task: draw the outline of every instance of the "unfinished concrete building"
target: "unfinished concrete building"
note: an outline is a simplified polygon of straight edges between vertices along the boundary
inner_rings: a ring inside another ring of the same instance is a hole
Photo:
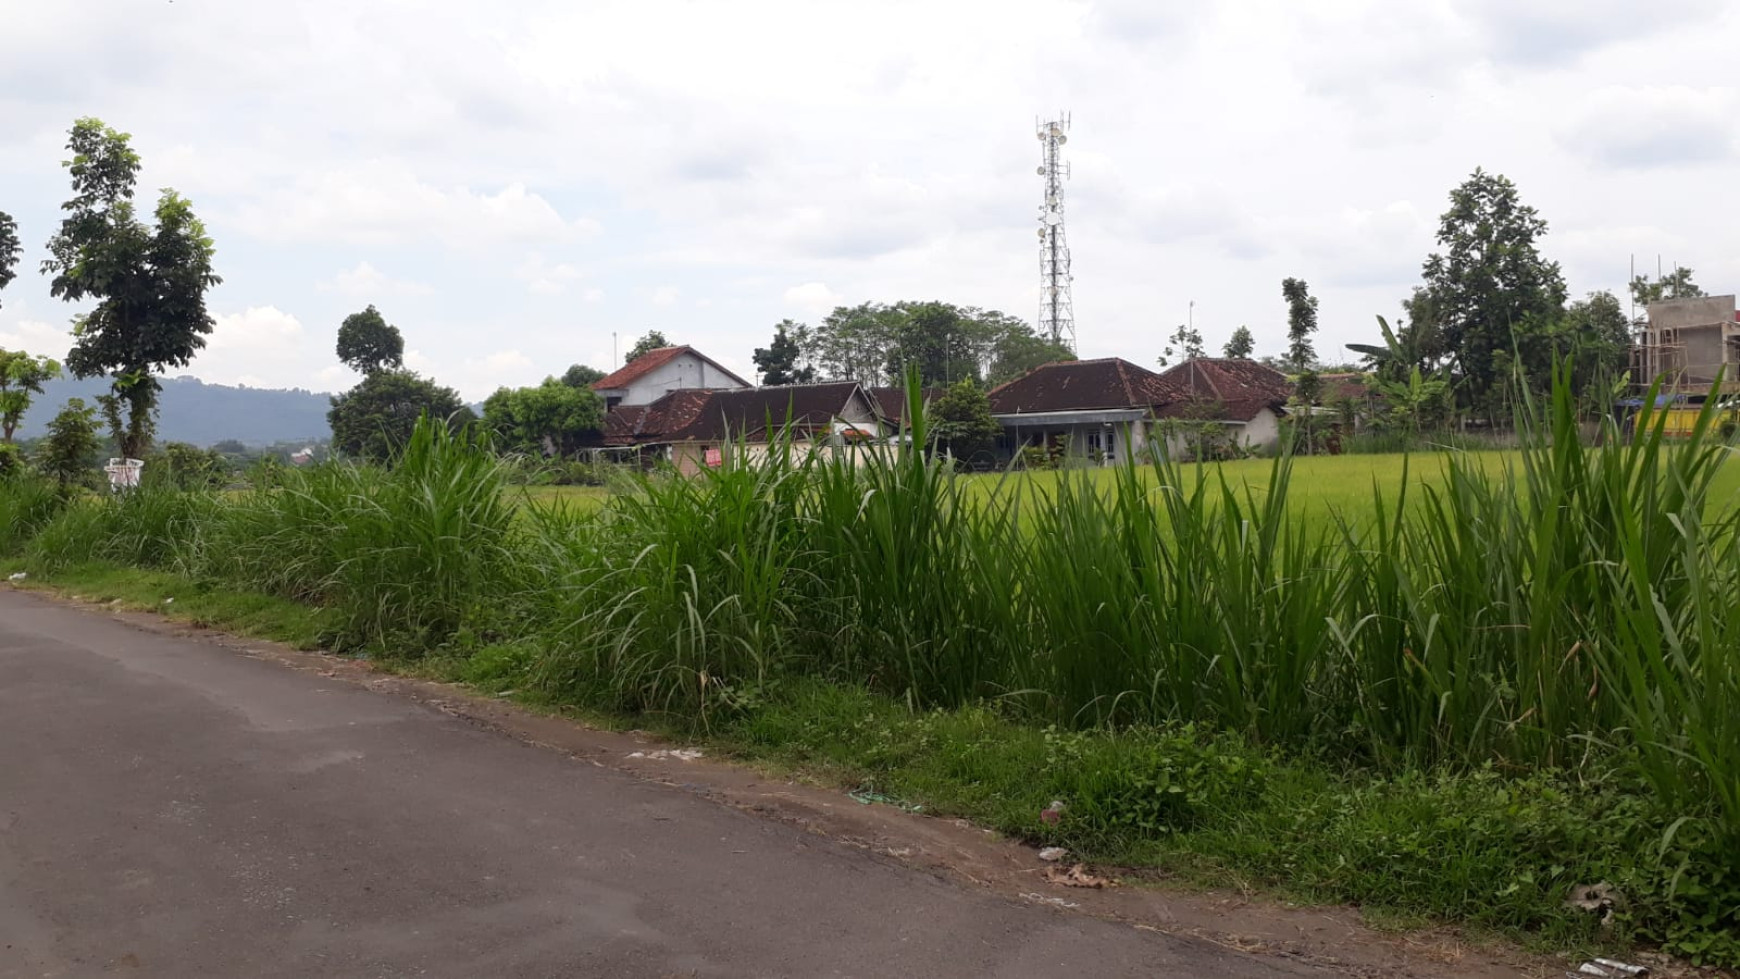
[[[1736,318],[1736,296],[1726,295],[1667,300],[1648,305],[1648,316],[1633,351],[1633,380],[1643,387],[1663,375],[1663,392],[1689,396],[1706,395],[1719,372],[1723,378],[1722,394],[1740,392],[1740,322]]]

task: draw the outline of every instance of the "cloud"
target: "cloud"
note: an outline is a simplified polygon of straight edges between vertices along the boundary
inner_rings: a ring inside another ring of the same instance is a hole
[[[68,328],[37,320],[19,319],[9,328],[0,328],[0,347],[23,351],[38,356],[46,356],[58,360],[64,359],[72,344],[73,338]]]
[[[297,317],[270,304],[217,315],[213,332],[206,337],[206,346],[196,356],[190,368],[199,377],[217,383],[284,388],[333,389],[321,383],[320,370],[329,363],[330,346],[313,341]]]
[[[420,244],[432,239],[450,247],[472,247],[516,243],[546,244],[571,242],[598,234],[601,228],[593,218],[566,218],[543,197],[516,181],[489,193],[462,186],[443,188],[422,181],[406,165],[371,161],[312,174],[271,190],[241,208],[236,222],[249,233],[271,241],[310,241],[374,246]]]
[[[605,297],[604,289],[593,287],[585,290],[582,296],[583,300],[588,303],[598,303],[603,301]]]
[[[680,292],[676,287],[668,285],[656,287],[652,292],[649,300],[653,305],[664,307],[674,306],[680,298]]]
[[[1740,103],[1733,88],[1698,89],[1682,86],[1607,87],[1592,92],[1574,118],[1557,132],[1557,140],[1565,149],[1599,164],[1617,168],[1646,169],[1725,161],[1735,158],[1737,146],[1731,122]]]
[[[319,284],[320,290],[335,292],[344,296],[371,298],[376,297],[395,297],[428,295],[435,291],[429,285],[419,282],[395,279],[383,273],[365,260],[352,269],[340,271],[332,279]]]
[[[582,277],[580,271],[573,265],[566,263],[551,263],[540,253],[534,252],[528,254],[526,258],[514,271],[515,278],[525,282],[530,292],[541,295],[558,295],[564,293],[572,282]]]
[[[782,298],[786,305],[797,309],[806,314],[818,316],[823,315],[843,304],[844,298],[822,282],[808,282],[785,289]]]
[[[1641,41],[1658,34],[1699,24],[1723,13],[1724,0],[1656,0],[1645,5],[1631,0],[1464,0],[1459,12],[1475,27],[1492,59],[1500,63],[1532,67],[1565,65],[1593,51],[1616,44]]]

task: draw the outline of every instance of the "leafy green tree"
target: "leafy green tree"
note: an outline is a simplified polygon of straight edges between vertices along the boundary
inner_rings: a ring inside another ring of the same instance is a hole
[[[1309,371],[1317,360],[1311,336],[1318,330],[1318,300],[1310,295],[1307,284],[1303,279],[1287,278],[1282,282],[1282,294],[1288,306],[1288,335],[1289,343],[1286,360],[1293,371],[1302,372]]]
[[[1384,421],[1411,436],[1417,436],[1421,430],[1440,427],[1448,419],[1449,399],[1449,383],[1441,378],[1428,378],[1417,365],[1410,367],[1406,381],[1375,380],[1375,386],[1382,396],[1385,407]]]
[[[959,463],[964,463],[981,453],[992,449],[1003,428],[992,414],[986,392],[969,378],[952,385],[928,407],[926,420],[929,435],[937,448],[947,452]]]
[[[572,387],[555,378],[547,378],[540,386],[514,389],[500,388],[483,403],[483,423],[506,446],[516,450],[555,456],[571,454],[589,436],[600,432],[605,414],[603,401],[591,389]]]
[[[1182,362],[1207,356],[1201,332],[1186,324],[1180,324],[1169,338],[1158,360],[1159,365],[1163,367],[1169,366],[1175,359]]]
[[[1673,271],[1662,277],[1652,281],[1646,276],[1634,276],[1630,284],[1631,296],[1636,306],[1646,308],[1649,304],[1669,299],[1696,298],[1707,294],[1694,283],[1692,269],[1682,266],[1676,266]]]
[[[890,351],[894,344],[894,322],[898,314],[881,304],[868,302],[852,307],[839,307],[832,311],[813,332],[811,339],[814,347],[812,357],[824,377],[855,380],[866,385],[881,384],[886,378],[886,368],[891,358]]]
[[[55,478],[64,489],[85,482],[91,471],[92,458],[102,445],[95,427],[95,409],[88,407],[82,399],[72,398],[49,424],[38,466],[46,474]]]
[[[583,364],[573,364],[562,376],[562,383],[575,388],[589,388],[591,384],[608,376],[605,372]]]
[[[226,439],[216,442],[212,447],[213,451],[225,456],[245,456],[249,453],[246,445],[237,439]]]
[[[0,212],[0,292],[16,277],[15,269],[21,253],[21,244],[14,219],[8,213]]]
[[[1502,176],[1477,169],[1470,178],[1451,192],[1451,207],[1442,215],[1436,241],[1444,250],[1431,254],[1423,266],[1425,292],[1416,302],[1431,315],[1432,329],[1453,372],[1456,390],[1465,405],[1495,414],[1510,372],[1516,370],[1532,383],[1543,384],[1550,379],[1554,345],[1536,339],[1551,332],[1563,312],[1566,290],[1559,264],[1543,259],[1536,245],[1549,227],[1534,208],[1522,204],[1514,183]]]
[[[624,365],[632,362],[650,352],[672,346],[669,340],[659,330],[651,330],[636,341],[629,351],[624,361]]]
[[[763,385],[780,385],[810,383],[816,378],[814,368],[804,363],[804,349],[809,327],[786,319],[777,324],[775,334],[768,348],[757,348],[752,356]]]
[[[1223,356],[1230,359],[1250,359],[1254,351],[1254,338],[1248,327],[1241,324],[1233,333],[1223,348]]]
[[[225,456],[214,449],[208,451],[184,442],[167,442],[162,446],[160,466],[147,468],[148,473],[182,490],[216,490],[228,484],[232,470]]]
[[[137,458],[150,446],[161,385],[156,376],[167,368],[187,366],[215,325],[205,306],[205,292],[222,281],[212,270],[213,244],[188,201],[171,190],[163,190],[155,210],[155,229],[136,217],[132,200],[140,158],[129,146],[130,137],[90,117],[75,122],[68,143],[74,197],[62,206],[67,216],[50,242],[43,270],[52,274],[51,294],[69,302],[96,300],[95,308],[75,319],[75,341],[65,364],[76,378],[112,375],[111,390],[98,399],[122,455]]]
[[[1567,309],[1554,334],[1556,353],[1570,363],[1573,390],[1581,393],[1600,387],[1624,373],[1629,365],[1632,341],[1630,324],[1619,299],[1612,292],[1598,291],[1572,303]]]
[[[475,418],[455,391],[411,372],[389,370],[370,374],[348,392],[332,397],[328,420],[332,433],[332,449],[346,455],[380,463],[389,462],[408,441],[419,418],[424,415],[445,421],[456,430]]]
[[[987,385],[993,387],[1018,378],[1044,364],[1077,359],[1073,351],[1064,343],[1052,341],[1049,336],[1041,335],[1025,322],[1009,317],[992,344],[990,366],[987,372]]]
[[[364,311],[351,314],[342,321],[337,337],[336,351],[340,361],[364,376],[390,370],[400,370],[403,366],[404,339],[399,329],[388,323],[371,303]]]
[[[46,357],[34,357],[23,351],[10,351],[0,348],[0,443],[12,443],[15,432],[32,403],[33,395],[43,394],[44,383],[60,376],[60,364]]]

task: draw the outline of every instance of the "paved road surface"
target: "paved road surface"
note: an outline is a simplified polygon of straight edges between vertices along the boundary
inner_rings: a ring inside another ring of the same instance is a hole
[[[1187,941],[978,894],[682,791],[590,765],[470,725],[430,707],[244,656],[211,644],[145,632],[106,617],[0,589],[0,976],[314,977],[853,976],[1090,976],[1267,977],[1323,975]]]

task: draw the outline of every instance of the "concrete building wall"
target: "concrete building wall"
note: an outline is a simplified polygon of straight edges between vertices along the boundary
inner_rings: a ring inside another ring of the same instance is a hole
[[[627,389],[619,405],[628,406],[649,404],[671,391],[683,389],[737,389],[745,386],[692,353],[685,353],[634,381]]]
[[[1245,425],[1240,439],[1249,447],[1255,449],[1272,449],[1279,444],[1280,436],[1279,418],[1274,411],[1264,408]]]
[[[1733,295],[1724,295],[1662,301],[1650,304],[1647,311],[1650,329],[1669,329],[1713,325],[1733,325],[1737,298]]]

